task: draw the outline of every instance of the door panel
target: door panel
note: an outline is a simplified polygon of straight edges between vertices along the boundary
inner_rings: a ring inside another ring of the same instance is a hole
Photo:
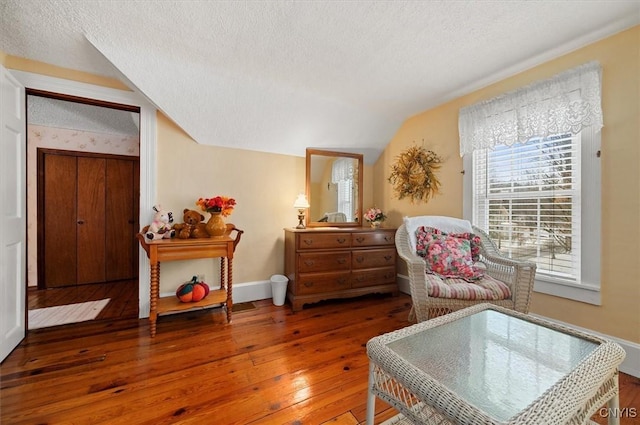
[[[40,261],[38,282],[40,288],[49,288],[75,285],[77,279],[76,204],[77,187],[76,182],[76,158],[72,156],[41,153],[39,157],[41,162],[42,178],[42,202],[41,209],[43,216],[38,227],[41,229],[38,243],[41,253],[38,258],[43,258],[44,262]]]
[[[25,337],[26,329],[26,176],[25,170],[26,158],[26,142],[25,93],[24,88],[4,67],[0,66],[0,152],[0,225],[0,362],[4,360]]]
[[[106,281],[134,278],[137,274],[137,251],[134,251],[136,241],[133,237],[137,231],[133,229],[136,222],[134,216],[135,209],[134,204],[136,200],[134,196],[135,182],[133,161],[109,159],[106,162],[106,263]]]
[[[77,157],[78,193],[77,207],[78,211],[77,222],[77,284],[105,282],[105,182],[106,160],[99,158]]]

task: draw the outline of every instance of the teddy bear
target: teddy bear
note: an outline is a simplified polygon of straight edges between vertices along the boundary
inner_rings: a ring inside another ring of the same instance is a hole
[[[197,211],[193,210],[185,209],[183,211],[183,219],[184,223],[175,224],[172,228],[176,230],[177,237],[182,239],[195,238],[207,238],[209,235],[206,230],[206,225],[203,221],[205,217]]]
[[[155,205],[153,209],[155,213],[151,224],[142,229],[148,241],[173,238],[176,234],[176,231],[172,228],[173,218],[173,213],[170,211],[164,211],[160,205]]]

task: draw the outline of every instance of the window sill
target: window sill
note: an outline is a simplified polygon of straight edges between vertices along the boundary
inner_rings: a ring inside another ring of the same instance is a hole
[[[555,282],[551,282],[539,279],[535,279],[534,288],[534,292],[543,293],[549,295],[560,297],[595,305],[601,305],[601,293],[599,288],[591,286],[568,284]]]

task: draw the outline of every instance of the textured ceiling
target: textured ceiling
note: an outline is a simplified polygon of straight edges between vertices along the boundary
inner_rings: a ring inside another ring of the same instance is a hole
[[[497,1],[202,1],[0,0],[0,50],[8,54],[120,79],[141,92],[199,143],[303,156],[306,147],[348,150],[364,153],[369,162],[376,159],[404,120],[415,114],[631,26],[640,23],[640,1],[557,0]]]
[[[139,113],[91,105],[83,104],[37,96],[28,96],[27,103],[27,111],[28,123],[31,124],[86,131],[131,136],[139,136]]]

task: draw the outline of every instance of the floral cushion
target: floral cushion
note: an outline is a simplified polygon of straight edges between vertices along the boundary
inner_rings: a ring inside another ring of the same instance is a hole
[[[509,286],[502,282],[487,275],[474,282],[469,282],[462,279],[433,279],[429,281],[428,290],[428,296],[431,297],[452,299],[475,300],[502,300],[511,298],[511,292]]]
[[[479,237],[472,234],[449,234],[430,227],[421,227],[416,232],[417,241],[416,250],[417,254],[425,258],[427,272],[432,273],[444,278],[461,278],[470,281],[477,280],[483,276],[482,271],[473,264],[479,257]],[[474,259],[473,249],[477,250]]]
[[[420,239],[426,237],[425,232],[443,236],[450,236],[450,237],[466,239],[470,241],[471,249],[471,253],[473,262],[478,262],[480,254],[481,240],[479,236],[469,232],[461,233],[448,233],[433,227],[421,227],[417,229],[416,234],[419,243]]]

